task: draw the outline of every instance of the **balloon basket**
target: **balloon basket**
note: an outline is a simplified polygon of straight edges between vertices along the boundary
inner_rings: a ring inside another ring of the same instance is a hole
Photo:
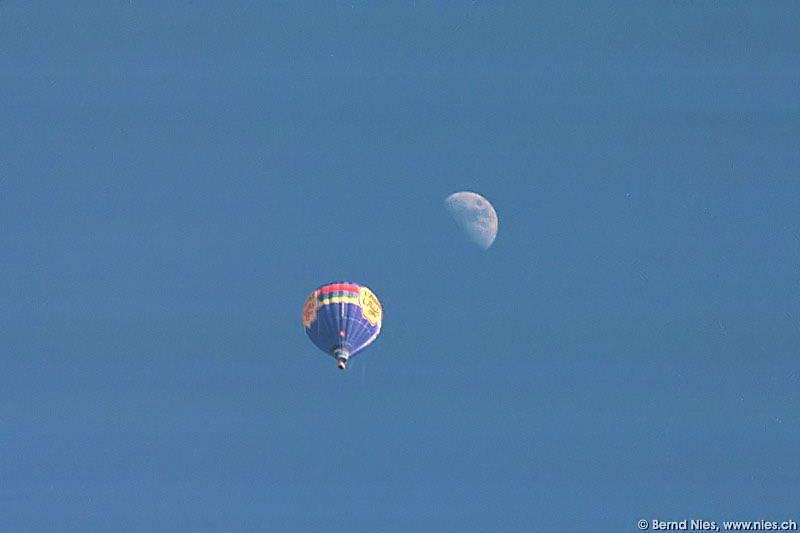
[[[333,353],[334,357],[336,358],[338,363],[338,367],[343,370],[346,369],[346,365],[350,355],[346,350],[340,349],[336,349]]]

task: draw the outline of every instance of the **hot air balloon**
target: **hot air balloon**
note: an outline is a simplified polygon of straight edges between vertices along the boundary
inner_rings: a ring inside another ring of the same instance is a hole
[[[307,335],[316,346],[336,359],[340,369],[345,369],[348,359],[372,343],[380,333],[382,318],[382,307],[377,297],[369,288],[352,282],[333,282],[322,286],[310,294],[303,307],[302,319]]]

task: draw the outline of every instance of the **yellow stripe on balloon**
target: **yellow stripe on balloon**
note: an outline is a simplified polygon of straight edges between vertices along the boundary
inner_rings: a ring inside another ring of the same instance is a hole
[[[358,305],[359,301],[358,296],[354,297],[338,297],[322,299],[320,300],[320,304],[323,305],[338,303],[346,303]]]

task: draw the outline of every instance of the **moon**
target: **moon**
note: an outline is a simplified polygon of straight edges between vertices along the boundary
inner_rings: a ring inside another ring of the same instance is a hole
[[[484,249],[488,249],[495,240],[498,229],[498,220],[496,212],[491,203],[482,196],[473,192],[463,191],[452,194],[445,199],[445,205],[449,212],[463,232],[476,244]]]

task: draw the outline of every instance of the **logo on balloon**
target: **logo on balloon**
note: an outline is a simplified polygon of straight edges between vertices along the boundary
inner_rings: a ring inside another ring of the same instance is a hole
[[[304,304],[302,316],[303,323],[305,328],[308,329],[312,323],[316,320],[317,310],[319,308],[318,291],[314,291],[308,298]]]
[[[380,324],[382,317],[382,310],[380,302],[372,291],[366,287],[360,287],[359,292],[359,304],[361,308],[363,317],[373,325]]]

